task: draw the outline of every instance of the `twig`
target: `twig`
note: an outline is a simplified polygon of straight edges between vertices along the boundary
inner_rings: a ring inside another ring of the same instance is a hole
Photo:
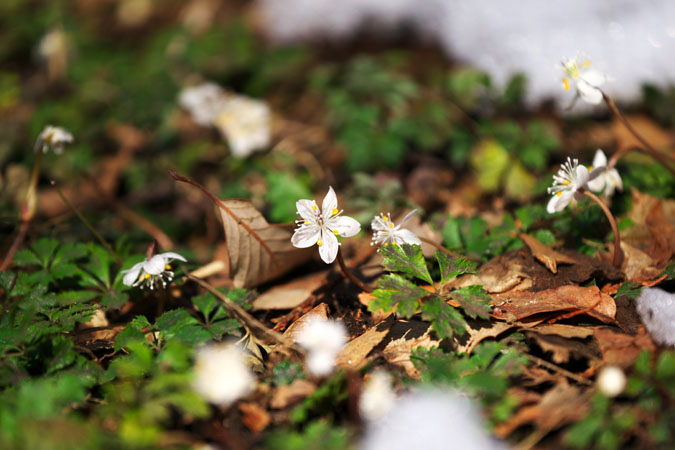
[[[586,379],[567,370],[558,366],[538,357],[531,355],[527,353],[520,353],[524,356],[531,361],[548,369],[559,373],[565,376],[570,379],[575,381],[581,384],[590,385],[594,384],[590,380]]]
[[[122,259],[112,247],[98,232],[88,221],[83,215],[69,200],[62,192],[56,184],[52,179],[51,184],[55,189],[58,194],[63,201],[77,216],[82,222],[85,226],[96,238],[111,254],[114,257],[118,264],[122,264]]]
[[[205,289],[222,302],[225,309],[250,330],[250,332],[267,344],[277,344],[301,354],[301,350],[291,343],[282,335],[270,329],[261,322],[251,315],[240,306],[232,301],[208,283],[201,279],[190,274],[186,274],[187,278],[193,281]]]
[[[367,286],[350,271],[346,267],[340,248],[338,248],[337,259],[339,265],[344,275],[360,288],[362,290],[368,293],[372,292],[372,289]]]
[[[210,192],[203,186],[197,182],[180,175],[174,170],[170,169],[168,172],[171,177],[178,181],[181,181],[192,185],[198,188],[223,210],[227,213],[240,225],[259,242],[270,256],[275,265],[279,265],[276,257],[271,248],[267,244],[255,231],[228,208],[223,202]]]
[[[17,235],[9,249],[0,267],[0,271],[5,271],[12,265],[14,256],[20,247],[26,235],[30,225],[30,221],[22,221],[19,226],[19,231]]]
[[[650,145],[635,129],[620,111],[613,100],[602,91],[603,99],[613,113],[622,123],[626,128],[643,146],[641,150],[648,154],[658,161],[672,173],[675,174],[675,169],[663,154]]]
[[[621,268],[622,254],[619,230],[616,221],[608,207],[593,193],[585,189],[580,191],[599,205],[610,223],[614,236],[614,245],[613,266],[617,268]]]

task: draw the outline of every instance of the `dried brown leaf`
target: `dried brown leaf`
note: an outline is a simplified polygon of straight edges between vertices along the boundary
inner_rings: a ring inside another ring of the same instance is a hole
[[[495,318],[511,321],[519,320],[536,314],[562,312],[583,312],[604,322],[611,322],[616,313],[616,306],[611,296],[600,292],[597,286],[584,287],[570,285],[551,289],[533,292],[513,292],[491,295],[493,308],[492,314]]]
[[[535,238],[524,233],[520,233],[520,237],[526,244],[535,258],[541,262],[553,273],[557,273],[557,264],[560,263],[574,264],[576,261],[572,258],[561,253],[542,243]]]
[[[242,415],[242,421],[247,428],[253,432],[256,433],[263,431],[269,424],[271,420],[269,413],[260,406],[255,403],[249,402],[242,402],[238,405]]]
[[[609,365],[616,365],[625,368],[632,366],[640,353],[644,350],[655,351],[655,346],[649,335],[643,327],[640,327],[636,335],[631,335],[620,332],[616,330],[605,328],[595,328],[594,335],[602,354],[603,362]]]
[[[393,315],[386,320],[372,327],[359,336],[352,340],[343,348],[338,357],[336,365],[356,369],[360,368],[365,361],[367,356],[375,346],[377,346],[388,334],[395,320]]]
[[[305,379],[296,379],[289,385],[282,385],[277,388],[270,402],[270,407],[274,409],[282,409],[302,399],[307,397],[313,393],[317,386]]]
[[[285,284],[273,287],[256,298],[253,303],[252,308],[254,311],[261,310],[276,310],[291,309],[301,304],[310,298],[312,294],[324,284],[326,272],[319,274],[313,274]]]
[[[382,351],[384,357],[391,363],[403,367],[407,374],[411,377],[417,379],[422,377],[410,359],[410,354],[412,350],[420,347],[428,349],[439,347],[440,341],[432,337],[430,324],[422,321],[411,320],[409,321],[400,321],[393,324],[386,339],[387,344]]]
[[[328,319],[328,307],[325,303],[321,303],[301,317],[288,327],[283,334],[285,338],[295,343],[295,336],[297,332],[308,320],[316,318],[324,320]]]

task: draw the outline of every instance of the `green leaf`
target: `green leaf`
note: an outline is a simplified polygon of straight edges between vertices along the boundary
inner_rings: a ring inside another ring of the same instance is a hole
[[[101,305],[111,308],[116,309],[120,308],[128,302],[128,294],[119,290],[113,288],[108,290],[100,297],[100,301]]]
[[[31,248],[36,255],[40,262],[40,265],[45,269],[49,267],[49,263],[55,251],[59,245],[59,243],[57,240],[48,238],[42,238],[32,244]]]
[[[420,299],[430,294],[428,291],[412,283],[398,274],[390,274],[381,278],[378,282],[379,289],[372,292],[374,298],[368,305],[369,311],[374,311],[381,310],[386,313],[394,310],[395,308],[398,315],[408,318],[412,316],[415,312]]]
[[[641,283],[627,281],[622,284],[618,289],[614,297],[617,298],[624,296],[631,300],[638,298],[641,292],[642,288]]]
[[[489,319],[491,308],[490,303],[490,298],[481,285],[472,285],[464,288],[457,289],[451,292],[450,296],[460,303],[465,313],[466,313],[473,318],[479,317],[485,319]]]
[[[537,239],[537,240],[546,245],[553,245],[556,241],[554,234],[550,230],[546,229],[540,229],[531,234],[531,235]]]
[[[195,325],[199,323],[196,318],[192,316],[184,309],[179,308],[165,312],[156,320],[155,324],[159,330],[164,333],[171,333],[180,328],[189,325]]]
[[[515,210],[515,216],[520,220],[522,229],[523,231],[527,231],[536,221],[541,220],[545,218],[547,213],[546,214],[545,206],[541,204],[535,204],[533,205],[523,206]]]
[[[450,338],[455,334],[462,335],[466,332],[467,325],[461,313],[447,303],[441,298],[435,296],[422,302],[421,309],[423,319],[431,322],[432,328],[441,339]]]
[[[440,267],[441,277],[441,285],[460,275],[468,273],[474,273],[476,265],[462,256],[455,258],[443,252],[437,251],[435,255]]]
[[[421,246],[417,245],[404,244],[402,245],[390,245],[382,246],[379,251],[384,259],[384,265],[387,270],[397,272],[401,272],[405,274],[409,277],[415,277],[433,286],[433,281],[429,272],[423,255],[421,250]]]
[[[288,360],[283,360],[274,367],[273,372],[273,382],[275,386],[290,385],[295,379],[304,378],[304,373],[302,365],[297,362],[292,362]]]
[[[36,266],[40,266],[42,262],[34,252],[28,249],[20,249],[15,253],[13,264],[18,267]]]

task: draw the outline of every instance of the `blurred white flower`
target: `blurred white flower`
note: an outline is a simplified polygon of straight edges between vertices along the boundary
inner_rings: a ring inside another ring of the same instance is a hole
[[[577,201],[583,197],[580,190],[586,188],[589,181],[596,178],[604,169],[603,167],[595,168],[589,172],[588,168],[579,164],[577,159],[572,160],[568,157],[566,163],[562,164],[560,169],[557,174],[553,176],[554,181],[553,186],[548,188],[548,193],[553,195],[547,206],[547,212],[550,213],[558,212],[564,209],[574,197]]]
[[[41,151],[44,153],[51,149],[55,154],[62,154],[65,144],[71,144],[74,139],[72,134],[62,127],[47,125],[40,134],[35,142],[34,149],[36,152]]]
[[[318,318],[311,318],[300,328],[295,336],[296,343],[307,350],[306,366],[310,374],[321,377],[328,375],[333,371],[337,357],[347,340],[347,336],[345,328],[342,323]]]
[[[598,192],[605,191],[604,194],[610,198],[616,190],[623,191],[623,187],[622,180],[616,168],[613,168],[608,170],[606,169],[600,172],[600,173],[595,179],[588,181],[588,187],[591,191]],[[592,169],[607,166],[607,159],[604,153],[601,149],[597,149],[593,161]]]
[[[413,449],[436,450],[458,449],[467,450],[483,450],[504,449],[505,447],[488,435],[479,415],[469,400],[455,392],[440,390],[427,390],[413,393],[396,401],[390,413],[378,421],[369,423],[363,440],[360,446],[361,450],[408,450]]]
[[[68,60],[69,45],[66,33],[59,27],[51,30],[43,36],[38,46],[37,52],[39,56],[47,65],[49,79],[53,81],[64,76],[66,72]]]
[[[377,370],[367,376],[359,401],[359,411],[362,418],[368,421],[375,421],[381,419],[391,410],[395,403],[396,399],[396,395],[392,388],[392,380],[390,374],[382,370]]]
[[[565,90],[569,90],[571,81],[575,85],[577,93],[581,99],[590,104],[598,104],[603,100],[603,95],[600,87],[606,82],[607,78],[605,74],[591,67],[591,63],[587,60],[580,64],[573,58],[567,59],[562,62],[563,69],[566,75],[562,80]]]
[[[375,216],[371,223],[371,227],[373,230],[373,235],[371,244],[383,245],[394,244],[400,245],[404,243],[422,245],[420,240],[411,230],[400,228],[406,222],[417,212],[416,208],[405,216],[399,225],[395,225],[392,221],[389,213],[385,216],[382,212],[379,216]]]
[[[179,105],[189,112],[195,122],[203,126],[215,126],[228,142],[233,155],[240,157],[249,156],[252,152],[268,147],[271,139],[271,111],[265,102],[227,92],[216,84],[208,82],[197,86],[183,89],[179,95]]]
[[[243,352],[235,344],[218,344],[202,347],[197,351],[194,369],[195,377],[193,388],[209,402],[218,405],[227,406],[238,399],[247,395],[255,389],[255,378],[246,364]]]
[[[675,347],[675,294],[670,293],[659,288],[643,288],[640,295],[637,300],[637,311],[648,332],[654,341],[660,344]]]
[[[181,261],[186,262],[185,258],[178,254],[173,252],[168,252],[155,255],[152,258],[139,262],[127,270],[123,270],[123,283],[128,286],[136,286],[140,285],[141,289],[147,286],[153,291],[155,285],[161,283],[163,288],[173,279],[174,275],[173,269],[170,263],[173,259],[177,259]]]
[[[600,371],[596,380],[597,387],[603,394],[609,397],[614,397],[622,393],[626,387],[627,381],[626,377],[622,369],[616,366],[605,366]]]
[[[303,219],[295,221],[299,226],[295,231],[291,239],[292,244],[299,248],[307,248],[316,244],[319,248],[319,252],[323,261],[328,264],[332,263],[336,258],[340,244],[336,236],[349,237],[353,236],[360,231],[360,224],[353,218],[340,215],[342,211],[337,209],[337,198],[333,188],[329,186],[329,190],[323,200],[320,211],[315,201],[303,199],[296,202],[297,212]]]

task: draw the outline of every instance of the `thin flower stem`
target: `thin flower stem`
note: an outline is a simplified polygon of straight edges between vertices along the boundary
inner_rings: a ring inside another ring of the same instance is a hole
[[[27,233],[29,227],[30,221],[22,221],[19,226],[19,230],[17,235],[9,249],[0,267],[0,271],[5,271],[12,265],[14,256],[20,247]]]
[[[423,242],[433,246],[434,247],[440,251],[457,258],[461,256],[457,253],[452,251],[433,241],[424,237],[418,236],[419,240]]]
[[[668,160],[667,157],[650,145],[635,129],[621,112],[618,108],[613,100],[603,92],[602,93],[604,101],[613,113],[622,123],[626,128],[644,147],[640,149],[655,159],[668,169],[671,173],[675,174],[675,169],[672,165],[673,158],[670,157],[671,161]]]
[[[583,188],[582,193],[591,199],[598,204],[606,216],[609,222],[613,232],[614,236],[614,250],[613,261],[612,263],[614,267],[620,268],[622,260],[622,254],[620,242],[620,236],[617,224],[615,219],[608,207],[593,193]]]
[[[359,279],[352,273],[348,270],[346,266],[340,249],[338,249],[337,258],[338,263],[344,275],[360,288],[362,291],[369,293],[373,290],[367,286]]]
[[[62,192],[56,184],[52,179],[51,184],[55,189],[58,194],[66,205],[73,211],[82,222],[85,226],[96,238],[111,254],[114,257],[118,264],[122,264],[122,260],[121,258],[110,245],[97,231],[88,221],[82,214],[69,200]]]

